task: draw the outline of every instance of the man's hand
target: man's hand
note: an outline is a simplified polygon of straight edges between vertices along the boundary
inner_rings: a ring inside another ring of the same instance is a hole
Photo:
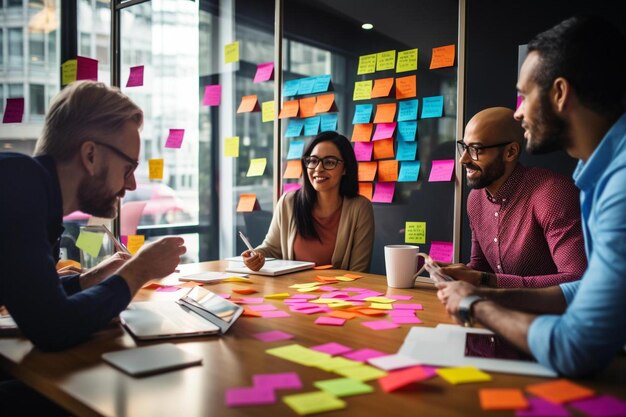
[[[253,252],[246,250],[241,255],[245,265],[250,269],[254,271],[258,271],[263,267],[265,262],[265,258],[263,254],[257,251]],[[254,253],[254,255],[251,254]]]
[[[467,296],[472,295],[477,293],[477,288],[469,283],[462,281],[457,281],[455,282],[447,282],[437,283],[436,286],[438,289],[437,295],[451,317],[458,321],[458,316],[459,304],[462,299]]]
[[[453,264],[441,263],[437,263],[440,267],[442,273],[460,281],[464,281],[476,286],[480,285],[482,273],[483,272],[474,270],[461,263]]]
[[[80,279],[82,290],[96,285],[101,282],[106,278],[112,275],[126,263],[126,261],[130,259],[132,255],[121,252],[117,252],[97,265],[81,275]]]

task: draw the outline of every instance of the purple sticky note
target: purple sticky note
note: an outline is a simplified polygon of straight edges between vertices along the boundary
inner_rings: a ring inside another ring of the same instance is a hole
[[[392,203],[395,190],[395,182],[376,182],[375,187],[374,196],[373,194],[372,202],[388,203]]]
[[[341,355],[348,359],[360,362],[365,362],[369,359],[388,355],[388,353],[383,352],[373,349],[365,348],[363,349],[359,349],[349,353]]]
[[[253,82],[258,83],[268,81],[273,79],[274,67],[273,62],[264,63],[258,64],[256,73]]]
[[[126,87],[130,87],[143,86],[144,82],[144,66],[142,65],[140,66],[130,67],[130,72]]]
[[[261,317],[266,318],[281,318],[290,317],[290,316],[287,312],[283,311],[264,311],[266,312],[261,312]]]
[[[221,85],[206,85],[203,100],[203,106],[219,106],[221,103],[221,89],[222,91]]]
[[[288,333],[281,331],[268,331],[254,334],[253,337],[264,342],[268,342],[284,340],[292,339],[295,337]]]
[[[257,387],[269,388],[273,390],[280,389],[300,389],[303,385],[298,374],[294,372],[285,372],[287,373],[265,374],[261,374],[253,375],[253,384]]]
[[[392,315],[392,322],[398,324],[421,324],[422,322],[418,317],[414,316],[398,316],[394,315],[393,317]]]
[[[250,310],[255,311],[273,311],[277,310],[276,306],[267,304],[262,304],[260,305],[253,305],[248,307]]]
[[[370,328],[372,330],[381,330],[398,328],[400,326],[399,325],[388,321],[382,320],[377,321],[363,322],[361,324],[366,327]]]
[[[76,80],[91,80],[98,81],[98,60],[85,57],[77,56],[77,71]]]
[[[24,98],[8,98],[6,101],[5,111],[3,117],[3,123],[21,123],[23,118],[24,110]]]
[[[179,290],[181,288],[174,286],[161,286],[156,289],[156,292],[174,292]]]
[[[354,151],[357,161],[371,161],[374,143],[372,142],[354,142]]]
[[[452,242],[447,242],[431,241],[430,252],[429,254],[433,260],[443,262],[452,262],[453,254],[453,246]]]
[[[270,388],[262,387],[258,387],[253,387],[231,388],[226,391],[226,403],[229,407],[242,406],[249,406],[265,404],[272,404],[276,402],[276,397],[275,392]]]
[[[182,143],[184,137],[185,129],[169,129],[169,134],[165,144],[165,148],[175,148],[177,149],[181,147]]]
[[[311,347],[310,349],[329,354],[329,355],[334,356],[343,354],[352,351],[352,349],[346,346],[333,342],[328,343]]]
[[[392,138],[397,125],[396,121],[392,123],[380,123],[376,124],[376,129],[374,134],[372,138],[372,141],[387,139]]]
[[[283,194],[294,191],[296,191],[302,187],[302,184],[296,183],[283,183]]]
[[[399,316],[406,317],[416,317],[416,315],[415,310],[388,310],[387,313],[390,316],[395,317]]]
[[[423,310],[423,308],[422,304],[404,304],[394,303],[392,307],[393,307],[394,310]],[[432,248],[432,243],[431,246]]]
[[[343,326],[346,321],[346,319],[345,319],[330,317],[322,316],[324,317],[318,317],[315,321],[314,323],[318,325]]]
[[[516,417],[569,417],[570,413],[561,405],[555,404],[539,398],[533,397],[529,397],[528,400],[529,407],[524,410],[516,410]]]
[[[516,111],[519,108],[523,101],[523,96],[519,95],[517,96],[516,107]]]
[[[451,159],[452,160],[433,160],[429,178],[428,182],[442,182],[451,181],[455,165],[455,160]]]
[[[569,405],[574,408],[586,414],[591,417],[609,417],[626,416],[626,402],[609,395],[602,395],[594,397],[570,402]]]

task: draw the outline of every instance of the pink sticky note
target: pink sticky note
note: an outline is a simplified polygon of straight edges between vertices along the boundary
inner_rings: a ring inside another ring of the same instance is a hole
[[[242,303],[249,304],[260,304],[264,302],[264,298],[258,297],[244,297],[240,299]]]
[[[265,374],[261,374],[253,375],[253,384],[257,387],[269,388],[273,390],[278,389],[300,389],[303,385],[298,374],[294,372],[285,372],[287,373]]]
[[[144,66],[142,65],[140,66],[130,67],[130,72],[126,87],[130,87],[143,86],[144,82]]]
[[[287,193],[289,192],[296,191],[302,187],[302,185],[298,183],[283,183],[283,193]]]
[[[396,315],[392,316],[392,322],[398,324],[421,324],[422,322],[418,317],[414,316],[394,316]]]
[[[128,242],[128,236],[126,235],[121,235],[120,238],[120,242],[125,246],[127,246]]]
[[[329,354],[329,355],[334,356],[343,354],[352,351],[352,349],[346,346],[333,342],[328,343],[311,347],[310,349]]]
[[[516,111],[519,108],[523,101],[523,97],[520,95],[517,96],[516,107]]]
[[[369,291],[368,289],[359,287],[346,287],[348,288],[343,288],[344,291],[351,292],[364,292]]]
[[[278,341],[283,340],[293,339],[295,337],[288,333],[281,331],[268,331],[254,334],[253,337],[264,342]]]
[[[247,308],[253,311],[273,311],[277,310],[276,306],[267,304],[263,304],[259,305],[252,305]]]
[[[356,361],[361,362],[365,362],[369,359],[388,355],[388,353],[383,352],[373,349],[365,348],[363,349],[359,349],[349,353],[343,355],[345,358]]]
[[[387,298],[389,298],[397,300],[408,300],[412,299],[412,296],[406,295],[386,295]]]
[[[594,397],[570,402],[569,405],[591,417],[626,416],[626,402],[609,395],[602,395]]]
[[[264,311],[266,312],[261,312],[261,317],[266,318],[281,318],[290,317],[290,316],[287,312],[283,311]]]
[[[451,159],[452,160],[433,160],[429,178],[428,182],[440,182],[451,181],[453,172],[455,164],[455,160]]]
[[[376,128],[373,138],[372,136],[372,141],[387,139],[392,138],[397,125],[396,121],[392,123],[380,123],[376,124]]]
[[[357,161],[371,161],[374,143],[372,142],[354,142],[354,151]]]
[[[98,81],[98,60],[85,57],[77,56],[77,71],[76,80],[91,80]]]
[[[364,326],[369,328],[373,330],[381,330],[398,328],[400,326],[399,325],[388,321],[382,320],[377,321],[363,322],[361,324]]]
[[[253,82],[256,83],[272,80],[274,71],[274,66],[273,62],[264,63],[258,64],[256,73]]]
[[[304,299],[288,298],[290,299],[285,299],[282,301],[286,304],[293,304],[306,303],[307,301],[308,300]]]
[[[177,149],[181,147],[184,136],[185,130],[183,129],[169,129],[169,134],[165,144],[165,148],[175,148]]]
[[[349,298],[349,294],[347,292],[343,291],[333,291],[335,292],[331,292],[324,294],[323,298],[338,298],[342,299]]]
[[[229,407],[240,406],[248,406],[266,404],[272,404],[276,402],[276,396],[274,390],[268,387],[254,387],[231,388],[226,391],[226,403]]]
[[[24,98],[8,98],[6,101],[5,111],[3,117],[3,123],[21,123],[23,118],[24,108]]]
[[[393,199],[395,188],[395,182],[375,182],[375,189],[373,197],[371,202],[391,203]]]
[[[206,85],[203,100],[203,106],[219,106],[221,103],[221,89],[222,91],[221,85]]]
[[[430,253],[429,254],[433,260],[443,262],[452,262],[453,254],[453,246],[452,242],[447,242],[431,241]]]
[[[393,305],[393,309],[398,310],[423,310],[423,308],[422,304],[404,304],[394,303]],[[431,246],[432,248],[432,244],[431,242]]]
[[[181,288],[174,286],[161,286],[156,289],[156,292],[174,292],[179,290]]]
[[[415,310],[388,310],[386,311],[389,316],[395,317],[399,316],[408,317],[415,317],[416,315]]]
[[[291,297],[293,298],[300,298],[309,300],[318,298],[318,296],[317,295],[307,294],[296,294]]]
[[[318,325],[343,326],[346,321],[345,319],[331,317],[327,317],[326,316],[322,317],[318,317],[315,321],[314,323]]]
[[[557,404],[535,397],[529,397],[528,400],[529,407],[525,410],[517,410],[515,414],[518,417],[544,417],[548,416],[553,417],[568,417],[571,415],[564,406]]]

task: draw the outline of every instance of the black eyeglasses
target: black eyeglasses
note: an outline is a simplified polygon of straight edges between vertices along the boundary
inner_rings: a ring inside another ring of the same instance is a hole
[[[323,158],[319,158],[315,156],[308,156],[303,158],[305,166],[309,169],[315,169],[319,164],[321,162],[324,169],[329,170],[335,169],[339,163],[343,163],[344,161],[336,157],[332,156],[325,157]]]
[[[471,159],[478,162],[478,156],[483,149],[495,148],[505,146],[513,142],[509,141],[497,144],[491,145],[480,145],[476,144],[466,145],[461,139],[455,143],[457,143],[457,151],[461,157],[466,150],[469,154]]]
[[[118,156],[127,162],[131,165],[124,174],[124,178],[125,180],[129,179],[136,169],[139,163],[139,161],[132,158],[127,155],[123,152],[117,148],[111,145],[102,142],[92,141],[97,145],[105,147],[113,152]]]

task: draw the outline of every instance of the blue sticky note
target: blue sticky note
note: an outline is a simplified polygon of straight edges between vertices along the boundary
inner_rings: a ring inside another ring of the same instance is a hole
[[[338,114],[334,113],[336,114],[327,114],[321,115],[321,125],[320,129],[322,132],[325,131],[337,131]]]
[[[404,122],[398,122],[397,127],[397,142],[404,141],[415,141],[417,129],[417,121],[406,121]]]
[[[417,99],[401,101],[399,103],[398,117],[397,120],[398,122],[403,121],[417,120],[419,100]]]
[[[310,117],[305,119],[304,131],[304,135],[307,136],[313,136],[318,134],[321,120],[320,116],[316,116],[314,117]]]
[[[420,161],[405,161],[401,163],[400,170],[398,178],[398,182],[416,182],[418,179],[421,164]]]
[[[421,118],[435,118],[443,116],[443,104],[444,100],[443,96],[435,96],[431,97],[423,97]]]
[[[399,161],[414,161],[415,159],[417,148],[417,142],[413,141],[414,142],[397,142],[398,145],[396,153],[396,159]]]
[[[314,80],[311,93],[318,93],[327,92],[329,89],[331,79],[331,75],[329,74],[325,74],[327,75],[316,76],[318,77],[312,77]]]
[[[296,141],[292,141],[290,144],[288,153],[287,158],[289,160],[300,159],[302,156],[304,150],[305,142],[306,141],[297,140]]]
[[[298,93],[296,94],[301,95],[310,94],[313,92],[313,88],[315,81],[315,77],[306,77],[308,78],[304,78],[300,79],[300,84],[298,88]]]
[[[354,117],[352,123],[355,124],[365,124],[370,123],[371,118],[373,110],[373,104],[357,104],[355,108],[355,112]]]
[[[288,127],[285,136],[287,138],[301,136],[304,125],[304,120],[302,119],[291,119],[290,118]]]
[[[294,79],[296,80],[291,80],[284,82],[283,95],[286,97],[296,96],[298,93],[298,91],[300,83],[300,79]]]

